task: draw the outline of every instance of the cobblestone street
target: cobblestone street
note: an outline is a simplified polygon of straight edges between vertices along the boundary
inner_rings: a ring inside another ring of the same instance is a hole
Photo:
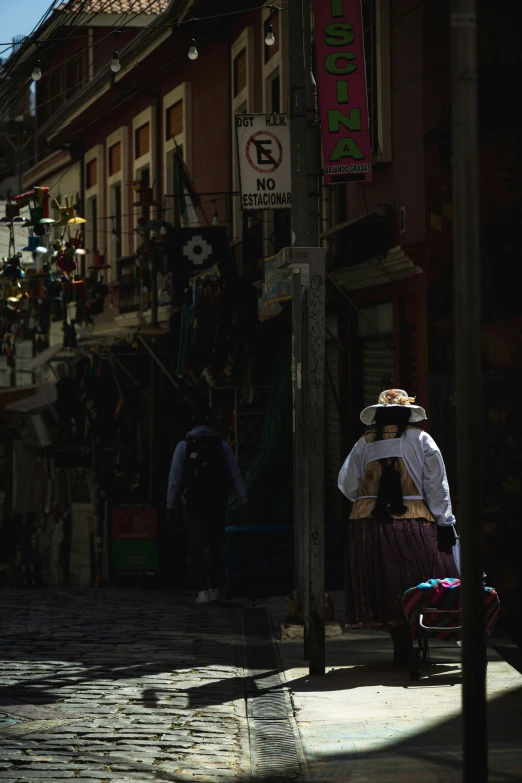
[[[130,590],[70,591],[2,591],[0,611],[0,781],[24,782],[73,778],[77,781],[143,781],[166,780],[234,781],[250,779],[249,745],[242,660],[241,608],[217,605],[197,606],[187,595]]]

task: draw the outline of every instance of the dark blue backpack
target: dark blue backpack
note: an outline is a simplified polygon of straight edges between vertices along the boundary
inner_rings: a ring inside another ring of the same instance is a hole
[[[216,435],[203,435],[198,437],[188,436],[186,440],[186,445],[183,480],[183,496],[187,503],[196,506],[207,506],[214,507],[218,504],[224,506],[230,491],[230,484],[221,439]]]

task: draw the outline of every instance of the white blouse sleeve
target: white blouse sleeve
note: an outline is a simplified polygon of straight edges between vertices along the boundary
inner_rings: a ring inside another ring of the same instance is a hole
[[[362,437],[355,445],[343,465],[339,474],[338,483],[339,490],[353,503],[358,497],[361,477],[362,456],[366,443]]]
[[[423,483],[423,493],[428,506],[438,525],[454,525],[456,521],[452,511],[449,487],[444,463],[440,450],[434,440],[427,433],[423,433],[422,439],[424,454]]]

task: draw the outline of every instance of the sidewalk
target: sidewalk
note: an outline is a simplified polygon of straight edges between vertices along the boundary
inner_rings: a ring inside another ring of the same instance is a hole
[[[327,641],[327,673],[325,677],[309,677],[306,665],[302,658],[302,642],[278,642],[278,647],[287,684],[291,691],[296,718],[311,781],[393,783],[462,783],[461,761],[460,706],[461,695],[460,652],[456,645],[442,648],[438,643],[431,643],[433,667],[424,667],[421,681],[412,683],[407,670],[391,665],[392,645],[388,635],[377,631],[351,631]],[[496,639],[490,646],[488,676],[490,783],[522,781],[522,675],[499,655],[497,650],[510,645],[509,640]],[[271,599],[270,607],[276,629],[284,616],[284,599]],[[336,619],[342,621],[343,596],[334,593]]]

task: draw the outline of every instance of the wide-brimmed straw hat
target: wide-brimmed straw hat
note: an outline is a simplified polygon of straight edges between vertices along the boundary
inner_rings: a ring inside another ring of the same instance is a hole
[[[361,413],[360,417],[362,422],[367,425],[373,424],[375,417],[375,412],[377,408],[390,407],[407,407],[411,410],[409,422],[418,422],[427,418],[425,410],[420,406],[413,404],[416,398],[408,396],[407,392],[401,389],[390,389],[382,392],[379,396],[377,404],[366,407]]]

